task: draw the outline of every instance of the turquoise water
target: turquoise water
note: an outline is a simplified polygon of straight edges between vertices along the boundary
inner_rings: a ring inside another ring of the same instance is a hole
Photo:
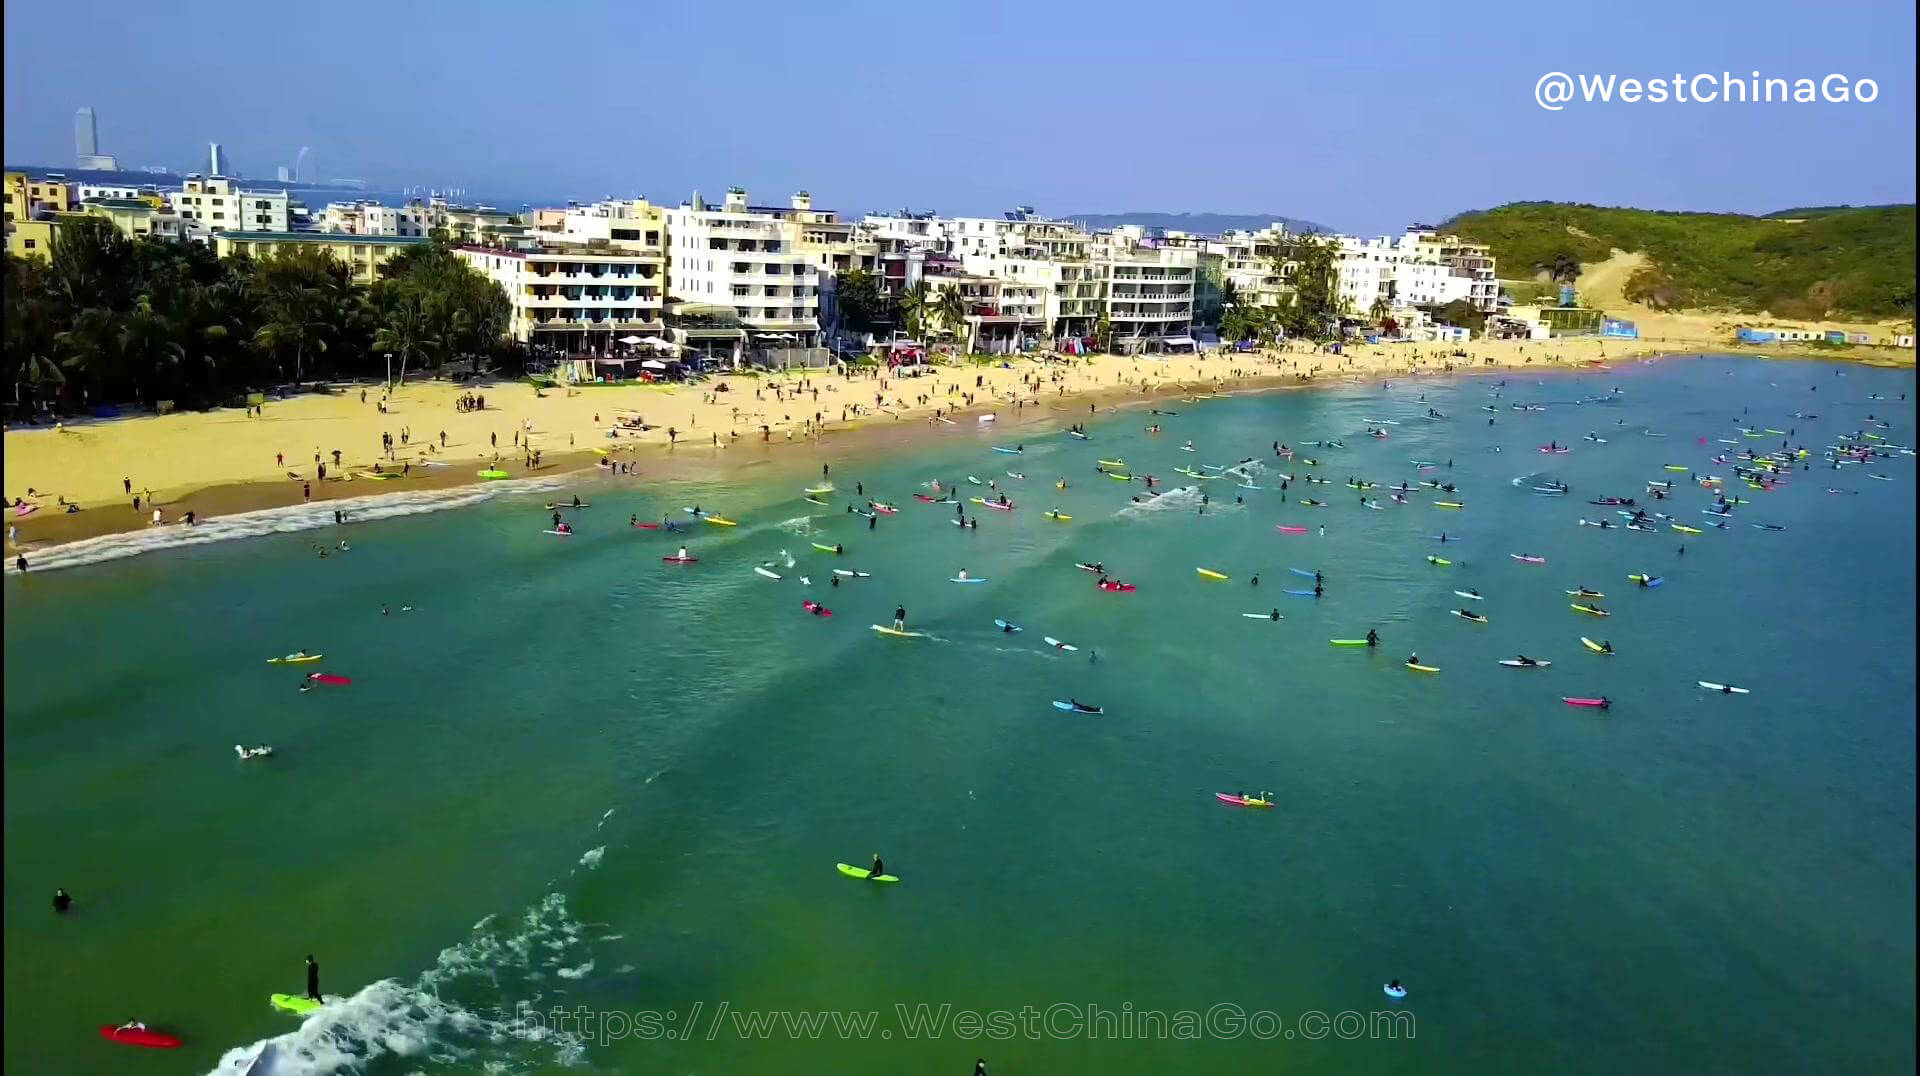
[[[1719,359],[1636,365],[1587,375],[1364,385],[1183,403],[1154,438],[1140,412],[1095,416],[1088,443],[1045,430],[950,427],[889,453],[827,457],[840,490],[828,512],[800,500],[821,460],[782,452],[735,483],[579,483],[578,536],[548,538],[541,494],[345,528],[352,552],[313,558],[329,531],[228,542],[6,581],[6,1068],[20,1071],[207,1072],[280,1035],[281,1073],[958,1071],[983,1056],[1000,1072],[1251,1070],[1475,1072],[1910,1071],[1914,1064],[1914,456],[1825,470],[1823,447],[1861,428],[1912,444],[1912,372]],[[1282,1033],[1139,1038],[1043,1033],[1017,1014],[1058,1004],[1169,1013],[1230,1005],[1279,1017]],[[1678,478],[1674,499],[1649,505],[1698,526],[1709,496],[1665,463],[1723,475],[1750,504],[1702,536],[1579,528],[1600,495],[1644,497],[1646,479]],[[1093,463],[1116,454],[1175,489],[1177,466],[1257,460],[1334,485],[1246,491],[1225,479],[1139,507]],[[1792,430],[1815,466],[1771,493],[1748,489],[1708,456],[1783,440],[1741,438],[1738,425]],[[1467,508],[1363,510],[1341,479],[1417,480],[1412,459],[1438,460]],[[878,1011],[872,1037],[746,1035],[730,1011]],[[1019,508],[964,532],[912,492],[997,475]],[[519,1003],[674,1015],[618,1041],[514,1018]],[[1011,1012],[1012,1037],[908,1034],[895,1005]],[[697,566],[662,565],[678,540],[624,526],[698,503],[742,522],[689,534]],[[308,952],[346,1003],[305,1025],[265,1004],[269,992],[300,992]],[[1306,1013],[1411,1013],[1393,1038],[1300,1032]],[[134,1018],[187,1039],[172,1056],[103,1043],[94,1029]],[[261,661],[304,646],[354,684],[296,692],[301,670]],[[872,529],[843,509],[855,482],[901,508]],[[872,887],[834,872],[879,851],[903,884]],[[1317,468],[1273,460],[1270,442],[1329,438]],[[1323,600],[1286,596],[1290,565],[1326,573]],[[1103,594],[1074,561],[1100,560],[1138,592]],[[1604,622],[1571,612],[1564,589],[1603,589]],[[1232,809],[1212,793],[1274,789],[1273,811]],[[1538,474],[1571,484],[1567,498],[1538,497],[1512,480]],[[925,639],[877,637],[899,603]],[[797,561],[776,583],[750,571],[785,550]],[[1485,627],[1448,615],[1475,586]],[[272,743],[272,761],[236,762],[231,744]],[[1069,696],[1107,707],[1099,718],[1052,709]],[[1573,710],[1559,697],[1605,695],[1612,711]],[[45,903],[57,884],[79,904],[56,920]],[[1374,627],[1380,651],[1330,648]],[[1517,651],[1555,663],[1547,670],[1501,668]],[[1733,698],[1699,690],[1701,678],[1751,688]],[[1612,640],[1612,659],[1584,651],[1580,635]],[[1667,578],[1651,592],[1625,583],[1636,570]],[[1412,990],[1396,1007],[1379,990],[1392,977]],[[873,574],[832,589],[835,564]],[[1414,650],[1438,677],[1398,666]]]

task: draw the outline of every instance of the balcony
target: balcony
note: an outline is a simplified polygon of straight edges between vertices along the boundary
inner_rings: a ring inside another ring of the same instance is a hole
[[[549,272],[529,271],[524,279],[542,286],[606,286],[621,285],[634,286],[657,283],[660,279],[660,274],[631,271],[623,273],[610,271],[597,274],[582,272]]]

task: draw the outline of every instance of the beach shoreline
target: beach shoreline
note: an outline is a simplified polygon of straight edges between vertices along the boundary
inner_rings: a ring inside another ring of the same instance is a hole
[[[994,428],[1065,427],[1085,405],[1086,415],[1206,392],[1249,393],[1311,388],[1381,378],[1592,370],[1600,363],[1719,354],[1863,361],[1863,357],[1730,348],[1668,350],[1649,342],[1581,338],[1549,341],[1485,341],[1460,345],[1357,345],[1337,354],[1302,349],[1155,358],[1101,355],[1062,363],[1023,359],[996,366],[938,365],[919,377],[843,376],[819,371],[715,378],[740,386],[725,396],[687,387],[597,386],[539,391],[525,381],[478,386],[421,381],[396,390],[389,409],[353,400],[359,386],[269,403],[257,420],[235,410],[97,421],[64,428],[8,429],[5,488],[10,502],[34,488],[41,509],[23,518],[10,513],[10,559],[101,536],[149,530],[155,507],[170,526],[192,511],[197,521],[300,505],[330,502],[479,485],[502,428],[513,434],[497,466],[517,480],[623,476],[647,483],[696,479],[762,463],[847,458],[917,439],[941,422],[980,429],[979,415],[995,413]],[[365,444],[384,431],[438,418],[451,433],[444,453],[417,436],[379,463],[384,470],[412,465],[406,479],[365,479],[377,460],[344,456],[338,467],[320,446],[278,478],[236,461],[269,458],[267,444],[324,434]],[[161,482],[124,484],[116,460],[165,459]],[[755,410],[742,416],[735,401],[761,405],[848,407],[846,419]],[[644,407],[648,429],[609,434],[605,418]],[[446,413],[455,398],[472,392],[489,397],[486,410]],[[520,434],[541,453],[538,466],[527,466]],[[69,514],[56,506],[61,498],[84,508]],[[1869,365],[1903,366],[1896,354]],[[330,466],[322,482],[313,457]],[[684,429],[687,436],[669,439],[666,428]],[[603,458],[626,473],[597,465]],[[372,402],[380,386],[362,392]]]

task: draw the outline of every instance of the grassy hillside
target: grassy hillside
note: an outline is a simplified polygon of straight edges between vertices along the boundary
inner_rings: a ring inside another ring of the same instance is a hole
[[[1517,203],[1453,217],[1444,228],[1492,246],[1501,276],[1514,279],[1541,272],[1561,280],[1572,280],[1583,266],[1606,260],[1614,248],[1644,253],[1650,261],[1627,282],[1626,297],[1661,309],[1700,308],[1755,312],[1766,310],[1782,317],[1813,319],[1841,315],[1869,318],[1911,317],[1915,295],[1916,211],[1914,205],[1805,209],[1765,218],[1731,214],[1663,212],[1560,203]]]

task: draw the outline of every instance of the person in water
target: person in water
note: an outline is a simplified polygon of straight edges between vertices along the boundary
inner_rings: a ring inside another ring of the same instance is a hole
[[[1316,581],[1313,591],[1313,595],[1315,598],[1319,598],[1323,596],[1324,590],[1323,585]]]
[[[873,857],[873,862],[868,875],[869,880],[878,880],[885,872],[884,863],[879,853],[875,853]]]
[[[1257,587],[1259,582],[1259,578],[1257,574],[1254,574],[1251,578],[1250,582],[1252,586]]]
[[[1611,704],[1609,697],[1601,696],[1599,702],[1599,708],[1603,709],[1609,709]]]
[[[306,958],[307,986],[307,997],[316,1002],[323,1001],[320,990],[320,968],[314,956],[310,954]]]
[[[1369,648],[1377,647],[1379,643],[1379,637],[1376,630],[1370,629],[1365,637],[1366,643]]]
[[[1533,666],[1539,664],[1533,659],[1529,658],[1522,653],[1515,658],[1521,666]]]
[[[1603,641],[1601,648],[1603,653],[1612,654],[1613,652],[1610,641]]]
[[[1003,633],[1011,633],[1017,630],[1016,626],[1009,622],[1003,625],[1002,629]]]
[[[1405,664],[1409,666],[1414,666],[1420,664],[1417,653],[1412,653],[1406,661]]]
[[[676,559],[683,560],[688,559],[688,552],[686,547],[683,546],[678,548]]]
[[[877,528],[877,514],[869,515],[869,529],[872,530]]]
[[[1270,611],[1270,620],[1277,622],[1282,617],[1278,612],[1277,606]]]
[[[906,611],[903,606],[897,606],[894,616],[894,629],[898,631],[904,631],[905,627]]]
[[[66,913],[72,905],[73,899],[64,888],[57,888],[52,900],[53,909],[58,913]]]

